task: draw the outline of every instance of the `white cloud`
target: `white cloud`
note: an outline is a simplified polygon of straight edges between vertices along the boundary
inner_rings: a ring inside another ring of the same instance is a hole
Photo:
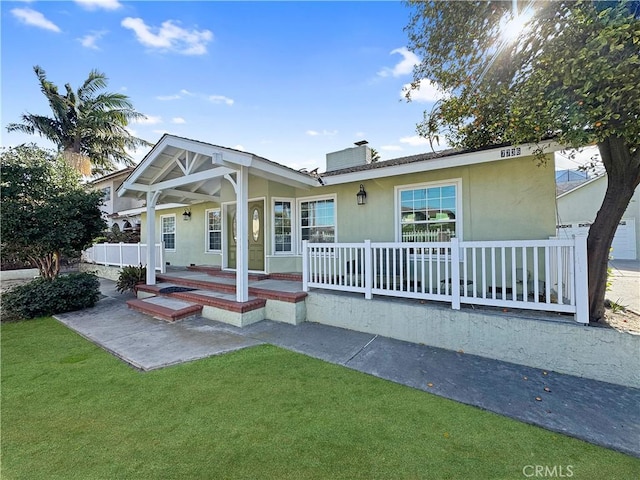
[[[234,104],[234,100],[225,96],[221,95],[209,95],[208,100],[216,104],[224,103],[225,104],[230,106]]]
[[[400,143],[408,144],[408,145],[416,147],[418,146],[429,145],[429,141],[427,138],[421,137],[417,135],[412,136],[404,137],[400,138]]]
[[[380,147],[380,150],[385,151],[401,151],[404,149],[400,146],[394,145],[385,145]]]
[[[435,102],[442,99],[446,98],[447,96],[443,91],[439,89],[437,84],[427,79],[423,79],[418,83],[418,88],[410,92],[410,97],[412,101],[423,103]],[[411,90],[411,84],[409,83],[403,85],[400,95],[401,98],[406,98],[406,93]]]
[[[35,10],[28,8],[15,8],[10,11],[14,16],[25,24],[52,31],[57,33],[61,32],[60,28],[55,24],[49,20],[41,13]]]
[[[90,49],[99,50],[99,48],[97,45],[97,41],[101,39],[107,32],[105,31],[98,32],[93,32],[84,36],[84,37],[78,39],[83,46]]]
[[[121,23],[122,27],[132,30],[135,34],[139,42],[145,46],[163,51],[169,51],[185,55],[202,55],[207,53],[206,45],[213,39],[213,35],[211,31],[207,30],[190,30],[182,28],[174,23],[171,19],[162,23],[161,27],[151,27],[146,25],[143,19],[139,18],[126,17]]]
[[[378,76],[385,77],[390,77],[388,76],[397,77],[412,74],[414,66],[420,63],[419,57],[405,47],[402,47],[397,49],[392,50],[389,54],[398,54],[402,55],[403,59],[392,68],[385,67],[378,72]]]
[[[175,94],[173,95],[157,96],[155,97],[157,100],[164,101],[176,100],[182,98],[181,95],[177,94]]]
[[[122,7],[122,4],[117,0],[75,0],[75,2],[83,8],[87,10],[96,10],[100,9],[109,10],[116,10]]]
[[[338,132],[337,130],[327,131],[329,130],[324,130],[320,132],[313,130],[308,130],[307,129],[306,134],[310,136],[321,136],[319,135],[326,136],[335,136]]]
[[[173,118],[172,119],[172,123],[175,124],[185,124],[186,122],[186,120],[184,118],[180,117],[175,117]]]
[[[135,120],[134,123],[144,125],[153,125],[157,124],[162,123],[162,118],[159,116],[146,115],[145,118]]]

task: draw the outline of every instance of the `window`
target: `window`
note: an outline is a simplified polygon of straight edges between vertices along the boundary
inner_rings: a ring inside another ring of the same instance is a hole
[[[324,199],[300,201],[299,205],[300,215],[300,224],[301,240],[307,240],[312,243],[334,243],[336,239],[335,198],[326,198]]]
[[[176,246],[176,218],[175,214],[173,215],[161,216],[161,236],[166,250],[175,250]]]
[[[111,187],[109,186],[102,188],[102,197],[105,202],[107,202],[111,201]]]
[[[221,211],[218,207],[217,209],[206,210],[207,234],[207,251],[222,251],[222,232]]]
[[[437,184],[439,185],[403,188],[399,190],[401,242],[410,242],[448,241],[458,233],[458,204],[457,200],[458,184]]]
[[[273,211],[274,239],[273,244],[275,253],[291,253],[293,243],[292,200],[274,200],[273,207]]]

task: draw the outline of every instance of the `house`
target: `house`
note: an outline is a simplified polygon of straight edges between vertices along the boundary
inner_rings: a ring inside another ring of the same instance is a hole
[[[238,281],[243,272],[281,273],[302,271],[302,242],[358,242],[366,239],[378,242],[459,240],[498,240],[545,239],[555,234],[555,181],[552,156],[554,145],[549,146],[549,159],[544,166],[534,159],[532,146],[500,147],[469,151],[448,150],[371,163],[371,150],[365,142],[327,156],[326,171],[321,174],[298,171],[253,154],[194,140],[165,134],[122,184],[117,196],[146,202],[146,211],[142,213],[142,240],[150,245],[164,241],[166,263],[179,266],[208,265],[237,271]],[[148,268],[148,283],[155,283],[154,269]]]
[[[533,145],[500,146],[470,151],[449,150],[374,162],[366,142],[327,155],[325,172],[298,171],[254,154],[186,138],[165,134],[119,187],[117,196],[146,202],[141,216],[142,244],[96,245],[88,252],[89,268],[111,275],[116,266],[146,264],[146,284],[137,286],[137,298],[127,301],[128,307],[171,321],[194,315],[241,327],[267,319],[297,325],[304,321],[319,323],[545,369],[637,386],[634,370],[620,369],[618,365],[637,362],[637,339],[618,336],[614,331],[582,327],[589,322],[586,238],[556,239],[556,204],[553,152],[561,147],[552,143],[544,145],[547,160],[541,166]],[[538,310],[541,315],[532,315],[523,310]]]
[[[91,189],[103,191],[103,204],[101,208],[108,227],[110,230],[116,223],[121,230],[133,230],[140,228],[140,215],[143,210],[144,202],[134,198],[120,197],[115,194],[117,190],[134,169],[132,167],[128,167],[105,175],[90,182]]]
[[[595,219],[603,200],[607,186],[607,175],[603,174],[584,182],[570,190],[558,195],[557,199],[558,217],[558,236],[567,238],[576,233],[587,233],[591,224]],[[640,194],[637,188],[617,229],[612,245],[611,257],[620,260],[625,259],[637,260],[640,253]]]

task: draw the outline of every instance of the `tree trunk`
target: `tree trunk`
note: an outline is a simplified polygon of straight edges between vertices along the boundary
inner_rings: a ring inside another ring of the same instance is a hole
[[[587,243],[588,249],[589,314],[591,322],[597,322],[604,317],[608,262],[612,242],[618,225],[640,181],[640,152],[631,153],[624,140],[618,137],[609,137],[598,145],[603,163],[607,172],[607,189],[600,209],[590,229]]]
[[[57,277],[59,273],[60,267],[60,256],[59,252],[55,252],[40,258],[29,257],[30,261],[36,265],[37,265],[41,277],[46,279],[51,280]]]

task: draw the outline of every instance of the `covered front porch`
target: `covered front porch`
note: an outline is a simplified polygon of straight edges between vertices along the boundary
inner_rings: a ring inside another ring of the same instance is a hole
[[[236,303],[250,302],[250,270],[264,271],[267,248],[265,240],[270,226],[266,212],[269,207],[265,197],[249,198],[249,182],[269,181],[291,188],[306,190],[317,185],[316,179],[311,176],[248,153],[179,137],[164,135],[118,190],[118,195],[146,199],[142,230],[146,245],[162,244],[165,252],[177,252],[176,226],[181,215],[185,221],[191,221],[191,208],[212,213],[210,221],[216,225],[215,231],[207,230],[194,244],[193,250],[212,250],[219,259],[218,265],[234,271],[234,290],[232,294]],[[147,267],[146,285],[152,288],[157,282],[158,261],[164,261],[164,256],[160,259],[149,249],[143,262]],[[161,215],[157,224],[159,207],[166,204],[178,204],[185,214]],[[198,235],[200,225],[189,224],[192,235]],[[188,255],[188,249],[181,248],[181,255]],[[203,205],[211,206],[210,210],[204,211]],[[190,265],[190,262],[184,262],[179,265]]]

